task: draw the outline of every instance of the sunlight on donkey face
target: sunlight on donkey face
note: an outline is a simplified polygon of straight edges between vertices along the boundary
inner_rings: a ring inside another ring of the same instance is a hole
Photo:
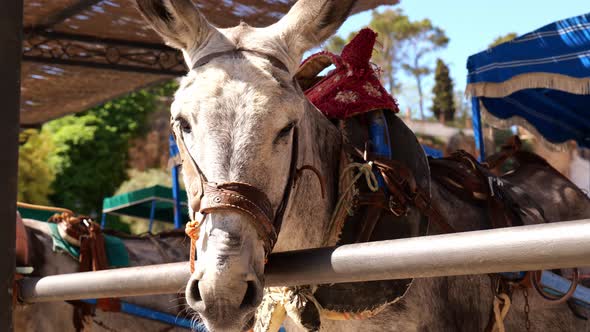
[[[268,28],[252,28],[245,24],[230,29],[218,29],[207,22],[190,0],[136,0],[139,9],[150,24],[168,44],[181,50],[191,71],[183,80],[172,107],[172,125],[176,127],[189,153],[209,181],[218,183],[237,182],[247,183],[265,193],[275,211],[280,203],[289,175],[294,127],[302,125],[307,101],[293,78],[304,52],[330,37],[347,17],[356,1],[314,0],[299,0],[284,18]],[[262,297],[265,252],[262,241],[248,216],[234,209],[208,214],[203,223],[197,247],[198,256],[197,267],[188,284],[186,292],[189,305],[199,313],[210,330],[239,330],[251,328],[254,312]],[[193,180],[185,176],[185,184],[189,189]],[[233,50],[247,50],[243,52],[227,53]]]

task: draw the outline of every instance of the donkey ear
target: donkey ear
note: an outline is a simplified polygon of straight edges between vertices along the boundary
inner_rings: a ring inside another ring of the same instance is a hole
[[[139,10],[147,21],[155,31],[163,37],[167,44],[178,49],[188,51],[196,49],[205,42],[210,35],[216,30],[199,12],[191,0],[135,0]]]
[[[291,9],[277,24],[282,36],[287,41],[291,54],[301,55],[306,51],[320,44],[333,35],[348,17],[357,0],[300,0],[295,3]]]

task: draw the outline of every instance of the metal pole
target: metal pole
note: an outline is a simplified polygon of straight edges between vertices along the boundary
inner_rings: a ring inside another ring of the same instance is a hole
[[[107,220],[106,221],[107,216],[106,213],[103,212],[102,214],[101,221],[101,228],[104,229],[106,228],[106,224]]]
[[[490,273],[590,266],[590,219],[576,221],[422,237],[348,245],[337,247],[271,254],[266,273],[266,286],[282,286],[429,277]],[[26,302],[40,302],[95,298],[150,295],[175,293],[185,285],[190,276],[188,262],[70,274],[45,277],[40,279],[28,278],[21,282],[21,297]]]
[[[17,185],[18,149],[20,99],[20,72],[22,49],[22,32],[23,0],[11,0],[9,1],[0,1],[0,100],[2,100],[2,108],[0,112],[0,151],[3,151],[0,155],[0,200],[3,204],[0,213],[0,331],[12,331],[12,291],[15,268],[16,208]]]
[[[152,233],[153,224],[155,216],[156,203],[157,203],[156,199],[152,200],[150,208],[150,216],[148,230],[149,233]]]
[[[472,117],[473,129],[476,147],[478,150],[479,154],[478,161],[485,161],[485,143],[483,135],[483,129],[481,119],[481,113],[479,101],[478,97],[472,97]]]

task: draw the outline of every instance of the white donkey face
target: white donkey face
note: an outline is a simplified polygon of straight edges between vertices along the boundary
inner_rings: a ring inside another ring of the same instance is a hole
[[[350,0],[299,0],[284,18],[267,28],[252,28],[245,24],[230,29],[218,29],[209,24],[189,0],[136,0],[138,7],[146,19],[168,44],[181,50],[191,71],[183,80],[172,107],[172,123],[181,128],[183,140],[189,152],[210,182],[243,182],[262,190],[268,197],[274,210],[280,204],[289,174],[294,128],[303,118],[306,100],[293,78],[303,53],[331,36],[347,17],[356,1]],[[241,330],[250,328],[255,310],[262,298],[264,259],[263,243],[246,215],[227,210],[207,215],[197,247],[198,255],[197,268],[188,284],[186,293],[189,305],[199,313],[210,330]],[[185,177],[185,186],[190,187],[191,179]],[[248,51],[227,53],[239,49]]]

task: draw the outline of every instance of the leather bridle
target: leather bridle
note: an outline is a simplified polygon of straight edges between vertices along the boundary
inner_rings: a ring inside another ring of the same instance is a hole
[[[259,236],[263,240],[266,255],[270,254],[277,240],[278,235],[291,194],[301,171],[306,170],[312,170],[318,177],[322,185],[322,190],[326,190],[323,179],[317,170],[310,166],[305,166],[299,169],[297,168],[298,158],[298,126],[293,126],[291,158],[289,169],[289,176],[283,192],[282,200],[274,212],[270,201],[264,192],[250,184],[237,182],[217,183],[208,180],[188,150],[184,142],[180,126],[172,124],[172,128],[182,161],[184,174],[190,183],[187,189],[189,196],[189,201],[193,214],[190,219],[196,221],[198,212],[204,216],[220,211],[232,210],[249,216]],[[267,59],[278,69],[288,71],[287,67],[275,57],[255,51],[239,49],[210,54],[195,62],[194,68],[205,65],[215,58],[226,55],[243,56],[242,52],[248,52]]]

